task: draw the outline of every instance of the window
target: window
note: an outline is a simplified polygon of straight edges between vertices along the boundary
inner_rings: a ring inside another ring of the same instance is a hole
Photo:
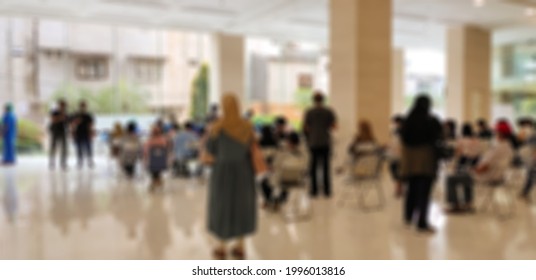
[[[157,83],[161,81],[162,77],[162,73],[163,63],[161,60],[153,59],[135,59],[133,62],[134,78],[136,82],[147,83]]]
[[[313,77],[311,74],[307,73],[300,73],[298,76],[298,82],[299,88],[310,89],[314,88],[313,87]]]
[[[76,65],[76,74],[79,80],[103,80],[107,78],[109,69],[108,70],[109,65],[107,57],[83,57],[78,59]]]

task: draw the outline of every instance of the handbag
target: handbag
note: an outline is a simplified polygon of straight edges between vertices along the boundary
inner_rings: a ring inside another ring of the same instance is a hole
[[[258,144],[257,143],[253,143],[250,148],[251,152],[252,162],[254,169],[256,175],[261,175],[267,172],[268,172],[268,168],[262,152]]]

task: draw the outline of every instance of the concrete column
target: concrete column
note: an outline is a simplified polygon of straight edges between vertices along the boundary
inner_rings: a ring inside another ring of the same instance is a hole
[[[398,114],[403,114],[405,110],[405,64],[404,49],[393,49],[392,66],[392,106],[391,110],[393,115]]]
[[[384,142],[389,139],[389,121],[392,109],[392,76],[391,67],[392,45],[391,41],[392,25],[392,0],[331,0],[330,6],[331,20],[330,26],[331,74],[331,87],[330,92],[332,104],[339,117],[339,139],[346,143],[356,131],[356,125],[359,120],[369,120],[379,141]]]
[[[469,26],[458,26],[450,29],[448,33],[447,60],[447,116],[461,122],[472,122],[479,118],[491,119],[491,53],[492,45],[490,32],[481,28]]]
[[[214,51],[213,64],[211,68],[211,103],[218,103],[222,94],[229,92],[235,93],[239,97],[242,102],[242,109],[246,109],[247,101],[245,87],[246,80],[245,77],[245,42],[243,37],[219,33],[214,35],[213,42]]]

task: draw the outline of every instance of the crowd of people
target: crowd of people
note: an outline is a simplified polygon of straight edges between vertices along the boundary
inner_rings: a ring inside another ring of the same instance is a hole
[[[203,124],[199,126],[191,122],[166,124],[159,119],[150,127],[148,137],[142,137],[137,123],[133,120],[125,124],[117,123],[109,134],[110,153],[126,178],[135,178],[141,165],[150,177],[150,193],[164,189],[164,172],[171,169],[174,176],[193,176],[201,174],[204,168],[211,169],[208,191],[208,229],[219,241],[213,253],[215,259],[226,259],[229,253],[235,258],[246,258],[244,238],[255,232],[257,221],[257,186],[261,193],[263,209],[277,212],[287,202],[290,187],[304,181],[304,177],[308,175],[309,196],[314,199],[322,193],[327,199],[333,195],[331,171],[334,144],[332,134],[337,128],[337,118],[335,112],[327,106],[323,94],[317,91],[313,97],[313,106],[305,112],[301,128],[292,128],[284,116],[277,117],[274,122],[255,127],[252,122],[253,111],[242,114],[238,99],[232,94],[225,94],[220,105],[222,110],[221,115],[218,106],[213,106]],[[438,179],[440,170],[447,170],[445,179],[447,214],[469,214],[474,212],[474,185],[480,183],[492,187],[504,184],[506,173],[512,167],[527,168],[527,179],[520,197],[528,202],[536,174],[536,124],[530,119],[520,119],[517,135],[508,121],[499,119],[492,130],[484,119],[473,123],[463,123],[459,132],[457,123],[452,120],[442,122],[432,114],[432,101],[425,95],[420,95],[407,115],[393,116],[391,140],[383,144],[374,136],[374,128],[368,120],[360,120],[358,130],[346,152],[354,162],[364,155],[379,151],[389,160],[389,170],[392,176],[395,197],[404,199],[402,217],[405,223],[423,233],[432,233],[436,230],[429,222],[428,212],[434,184]],[[79,166],[93,166],[93,139],[95,135],[95,119],[82,100],[76,113],[70,115],[65,100],[59,100],[56,108],[50,114],[50,167],[54,169],[58,148],[62,168],[67,169],[67,142],[70,135],[75,145]],[[16,119],[11,106],[7,105],[3,119],[4,163],[14,161],[14,136],[16,132]],[[229,252],[227,247],[230,241],[237,241]],[[458,196],[460,187],[464,196]]]

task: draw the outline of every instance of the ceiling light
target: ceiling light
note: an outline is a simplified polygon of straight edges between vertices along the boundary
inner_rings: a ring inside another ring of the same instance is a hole
[[[535,16],[536,14],[536,9],[534,8],[526,8],[525,12],[526,16],[531,17]]]
[[[485,0],[473,0],[473,5],[476,7],[483,7],[485,4]]]

